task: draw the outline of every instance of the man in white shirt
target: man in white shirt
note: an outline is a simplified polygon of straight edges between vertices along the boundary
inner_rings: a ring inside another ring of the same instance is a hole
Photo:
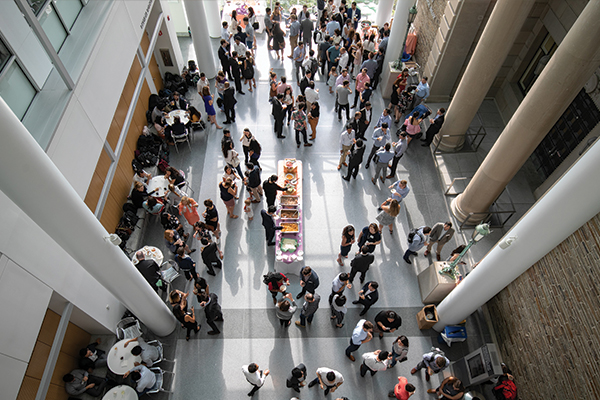
[[[372,339],[373,323],[364,319],[361,319],[356,326],[353,331],[349,346],[346,348],[345,353],[350,360],[354,362],[355,358],[351,353],[359,349],[362,344],[368,342]]]
[[[245,56],[247,49],[246,44],[242,43],[239,36],[236,36],[234,39],[235,41],[233,45],[233,51],[237,52],[237,54],[241,57],[245,57]]]
[[[125,349],[131,342],[137,342],[136,346],[132,347],[131,351],[132,355],[136,356],[140,356],[142,362],[141,363],[150,369],[155,361],[159,359],[160,355],[157,347],[146,343],[144,339],[140,337],[136,337],[127,341],[124,345]],[[136,362],[133,365],[137,366],[141,364]]]
[[[360,374],[363,378],[369,370],[372,376],[374,375],[379,371],[383,371],[387,369],[389,364],[391,361],[391,355],[386,351],[377,350],[374,352],[364,353],[362,357],[363,358],[363,362],[360,367]]]
[[[349,59],[349,55],[345,47],[340,48],[340,57],[338,63],[338,67],[340,70],[344,70],[348,67]]]
[[[408,145],[407,138],[407,134],[404,132],[402,132],[398,141],[391,144],[394,148],[394,155],[389,175],[386,176],[386,178],[390,179],[394,177],[396,172],[397,166],[399,162],[406,150]]]
[[[375,128],[372,135],[373,143],[372,148],[367,160],[365,167],[368,170],[370,163],[377,151],[385,146],[385,144],[391,140],[390,134],[388,130],[388,123],[383,123],[381,127]]]
[[[332,369],[323,367],[317,369],[316,373],[318,378],[316,378],[308,384],[308,388],[315,386],[318,382],[322,390],[324,388],[324,395],[327,396],[331,392],[333,393],[344,381],[342,374]]]
[[[247,381],[252,385],[253,385],[253,389],[248,393],[248,396],[252,397],[256,391],[257,391],[263,386],[266,379],[270,372],[269,370],[261,371],[256,363],[250,363],[252,364],[242,366],[242,369]]]
[[[352,125],[349,123],[346,124],[346,130],[341,133],[340,138],[340,157],[337,169],[340,170],[342,165],[347,166],[346,159],[348,153],[352,146],[355,142],[355,132],[352,128]]]
[[[151,389],[152,389],[156,382],[156,378],[155,374],[151,371],[144,365],[141,364],[137,366],[128,371],[123,375],[124,379],[131,375],[131,379],[136,383],[136,391],[138,392],[138,396],[140,397]]]

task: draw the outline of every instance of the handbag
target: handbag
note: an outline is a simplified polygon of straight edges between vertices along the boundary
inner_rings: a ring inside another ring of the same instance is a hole
[[[254,22],[252,25],[253,29],[258,30],[259,28],[259,24],[258,22]]]

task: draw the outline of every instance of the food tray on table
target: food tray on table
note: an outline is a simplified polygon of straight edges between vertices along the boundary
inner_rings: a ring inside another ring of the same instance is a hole
[[[295,209],[282,209],[280,212],[280,218],[283,220],[297,220],[299,217],[299,212]]]
[[[298,227],[299,229],[298,223],[294,222],[283,222],[279,225],[281,225],[283,229],[280,231],[283,233],[298,233],[299,231]]]
[[[298,196],[290,195],[282,195],[280,199],[280,204],[286,206],[298,206]]]
[[[288,238],[283,238],[280,242],[280,247],[283,253],[284,252],[288,252],[292,253],[295,252],[298,246],[298,242],[296,239]]]

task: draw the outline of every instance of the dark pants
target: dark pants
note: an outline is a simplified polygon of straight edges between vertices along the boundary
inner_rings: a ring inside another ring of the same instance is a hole
[[[233,106],[229,107],[230,106],[225,106],[224,111],[225,109],[226,118],[226,122],[235,122],[235,116],[236,118],[235,109]]]
[[[329,394],[330,390],[336,386],[329,386],[324,383],[325,389],[324,394],[325,396]],[[309,387],[311,387],[317,384],[319,384],[319,380],[318,377],[309,383]]]
[[[364,306],[363,310],[361,311],[359,315],[361,316],[365,314],[370,309],[373,304],[374,303],[367,303],[366,300],[360,299],[360,298],[355,302],[358,304],[360,304]],[[361,277],[361,282],[363,282],[363,280]]]
[[[251,155],[250,158],[249,162],[261,168],[259,163],[258,160],[260,158],[260,154],[257,154],[255,153]]]
[[[360,92],[357,90],[355,90],[355,92],[353,104],[353,108],[356,107],[358,100],[360,96]]]
[[[352,341],[352,339],[351,337],[349,346],[346,348],[345,353],[348,358],[351,354],[353,352],[359,349],[360,347],[360,343],[359,345],[355,345]]]
[[[215,321],[223,321],[223,316],[221,312],[220,312],[216,315],[210,315],[207,313],[205,313],[207,322],[207,324],[211,327],[212,331],[219,332],[221,332],[220,331],[217,326],[216,327]]]
[[[369,166],[370,163],[377,151],[381,149],[382,148],[374,145],[373,145],[370,153],[368,157],[366,165]]]
[[[300,138],[300,134],[302,134],[303,138],[304,144],[308,144],[306,129],[302,129],[300,130],[295,130],[296,136],[295,134],[297,146],[301,144]]]
[[[349,180],[351,175],[352,175],[352,177],[356,179],[360,166],[360,164],[354,164],[350,163],[348,167],[348,169],[347,174],[345,178],[348,180]]]
[[[252,389],[248,394],[249,396],[253,396],[256,392],[257,391],[260,389],[260,386],[259,386],[252,384],[253,388]]]
[[[300,83],[301,77],[300,73],[302,70],[302,62],[294,61],[295,69],[296,80],[299,84]],[[302,77],[304,74],[305,73],[302,73]]]
[[[106,380],[100,377],[92,375],[88,375],[88,379],[87,384],[95,384],[95,386],[85,391],[85,393],[93,397],[100,397],[102,394],[107,384]]]
[[[356,274],[360,272],[361,276],[360,278],[360,282],[363,283],[365,279],[366,275],[366,271],[367,272],[369,268],[364,269],[364,270],[352,267],[350,273],[349,281],[352,283],[356,275]]]
[[[371,373],[371,376],[375,375],[378,372],[373,370],[372,370],[367,366],[366,366],[364,362],[363,362],[360,367],[360,373],[361,377],[364,377],[368,371]]]
[[[405,261],[409,260],[409,256],[411,255],[415,255],[419,254],[410,250],[406,250],[406,251],[403,256],[403,258]]]
[[[280,120],[279,119],[275,119],[274,129],[276,134],[278,138],[283,136],[282,132],[283,128],[283,123],[284,125],[283,119],[285,119],[285,115],[284,114],[284,118]]]
[[[301,325],[306,325],[306,321],[308,321],[308,323],[312,323],[314,316],[315,313],[313,313],[307,316],[301,313],[300,316],[300,321]]]
[[[291,324],[291,320],[287,320],[282,319],[278,320],[280,321],[280,325],[283,327],[287,327]]]
[[[224,63],[221,63],[223,72],[227,74],[228,78],[228,80],[232,80],[233,79],[232,76],[230,66],[229,64],[225,65]]]
[[[431,144],[433,139],[435,136],[439,131],[436,129],[429,129],[426,131],[425,144],[429,145]]]
[[[394,176],[396,172],[397,166],[399,162],[399,161],[402,157],[402,155],[399,157],[394,156],[390,170],[389,176]]]
[[[273,39],[273,35],[272,35],[267,32],[267,42],[268,48],[270,47]]]
[[[239,74],[235,75],[234,73],[234,77],[236,92],[242,92],[242,86],[241,75]]]
[[[350,118],[350,107],[349,103],[347,104],[338,104],[338,119],[341,120],[342,116],[342,111],[344,108],[346,112],[346,116],[347,122]]]
[[[271,229],[265,229],[266,239],[267,243],[274,243],[275,230]]]
[[[245,163],[247,163],[249,159],[249,154],[250,148],[247,146],[243,146],[243,150],[245,158]],[[244,176],[240,175],[240,179],[241,178]]]

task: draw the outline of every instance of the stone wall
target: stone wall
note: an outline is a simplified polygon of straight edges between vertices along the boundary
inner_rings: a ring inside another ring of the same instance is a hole
[[[417,4],[418,13],[414,23],[417,33],[417,44],[414,58],[421,67],[420,71],[425,71],[428,58],[434,42],[438,29],[440,25],[442,16],[448,0],[420,0]],[[458,1],[452,0],[453,3]]]
[[[600,375],[598,371],[598,361],[600,357],[600,335],[598,328],[600,317],[600,213],[592,219],[513,282],[488,303],[489,310],[502,357],[512,370],[522,399],[600,399]]]

